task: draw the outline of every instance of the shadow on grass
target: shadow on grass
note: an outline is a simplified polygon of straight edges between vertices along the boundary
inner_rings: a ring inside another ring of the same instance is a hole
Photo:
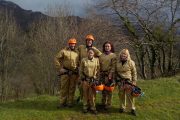
[[[119,108],[117,108],[113,106],[107,110],[105,110],[101,104],[96,104],[96,108],[99,114],[100,113],[105,114],[118,113]]]
[[[82,113],[82,107],[83,109],[82,102],[79,103],[74,105],[72,108],[64,107],[66,108],[57,109],[58,101],[58,99],[48,100],[49,99],[44,99],[40,98],[42,99],[36,99],[32,100],[32,99],[19,100],[12,102],[1,103],[0,106],[0,108],[11,109],[33,110],[46,111],[61,111],[65,112],[74,111]],[[101,107],[98,103],[96,106],[98,113],[103,114],[110,115],[112,113],[120,113],[117,111],[120,109],[114,106],[113,106],[108,110],[109,111],[103,110],[102,105]]]
[[[75,111],[81,113],[82,113],[82,108],[83,108],[82,104],[82,100],[81,102],[76,104],[71,108],[65,107],[66,108],[57,109],[57,106],[59,102],[58,97],[52,96],[54,97],[40,96],[39,97],[32,99],[26,99],[8,102],[4,103],[0,103],[0,110],[1,108],[6,109],[13,109],[30,110],[47,111],[61,111],[66,112]],[[108,115],[115,114],[119,114],[120,116],[119,109],[117,106],[113,106],[107,111],[102,108],[98,102],[96,105],[96,107],[99,115],[100,114]]]
[[[58,99],[48,100],[49,99],[44,99],[40,98],[42,99],[27,99],[8,102],[4,103],[0,103],[0,110],[1,108],[10,109],[24,109],[45,111],[62,111],[60,110],[67,111],[82,111],[82,104],[77,104],[75,105],[71,108],[65,107],[67,108],[57,109],[58,102],[59,103]]]
[[[108,110],[104,110],[102,106],[103,105],[97,104],[96,108],[97,108],[98,113],[111,116],[115,114],[116,116],[120,115],[118,116],[126,116],[127,115],[132,117],[132,115],[129,110],[129,112],[126,112],[128,111],[121,113],[119,111],[120,108],[118,106],[120,105],[115,105],[111,106]]]

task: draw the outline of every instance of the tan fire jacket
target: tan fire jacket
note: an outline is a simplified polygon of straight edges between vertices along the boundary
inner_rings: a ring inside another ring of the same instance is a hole
[[[99,74],[100,67],[99,60],[98,58],[94,58],[91,60],[90,60],[87,58],[83,58],[80,65],[80,70],[79,74],[80,72],[80,77],[81,79],[85,79],[86,77],[91,78],[97,79]]]
[[[79,59],[81,62],[82,59],[87,57],[87,49],[85,45],[81,45],[78,47],[79,55]],[[97,48],[93,46],[92,48],[94,49],[95,57],[98,57],[102,54]]]
[[[137,81],[137,73],[135,63],[133,60],[131,60],[130,56],[129,51],[125,50],[128,52],[125,54],[128,54],[128,59],[122,66],[122,62],[118,60],[116,64],[116,71],[117,75],[121,77],[122,78],[129,79],[131,81]],[[121,51],[120,54],[120,56],[122,52],[123,52],[125,51]]]
[[[78,62],[79,64],[78,60],[79,56],[78,57],[78,52],[79,51],[75,50],[74,51],[70,50],[68,47],[63,49],[55,56],[55,60],[54,58],[56,68],[59,69],[63,68],[71,70],[76,70],[78,66]]]
[[[105,72],[109,72],[107,73],[111,72],[114,73],[115,72],[116,60],[116,54],[115,53],[111,53],[108,55],[107,55],[103,53],[104,54],[101,54],[100,58],[99,56],[100,67],[100,71]]]

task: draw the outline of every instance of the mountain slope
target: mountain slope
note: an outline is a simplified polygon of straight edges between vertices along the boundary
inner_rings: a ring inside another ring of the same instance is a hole
[[[0,0],[0,12],[6,13],[7,14],[11,14],[14,18],[16,22],[17,25],[21,27],[20,28],[25,31],[28,30],[29,25],[30,25],[35,21],[37,21],[41,19],[47,19],[47,18],[51,19],[56,17],[51,17],[40,12],[34,12],[30,10],[25,10],[20,7],[16,4],[12,2],[8,1]],[[77,16],[69,16],[68,19],[70,19],[76,22],[76,24],[78,24],[82,22],[82,18],[81,18]]]
[[[0,11],[7,14],[11,14],[14,18],[18,26],[19,25],[23,30],[27,30],[29,25],[36,20],[38,20],[42,18],[43,19],[47,17],[49,17],[45,15],[40,12],[34,12],[30,10],[25,10],[20,7],[14,3],[9,1],[0,1]]]

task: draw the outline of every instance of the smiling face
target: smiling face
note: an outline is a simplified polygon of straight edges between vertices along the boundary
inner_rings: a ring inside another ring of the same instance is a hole
[[[120,61],[125,62],[127,61],[128,57],[128,55],[124,53],[123,52],[120,56]]]
[[[88,57],[89,59],[93,59],[94,55],[94,51],[93,50],[89,50],[88,53]]]
[[[107,52],[111,51],[111,46],[108,42],[106,45],[105,43],[105,51]]]
[[[70,49],[73,50],[75,49],[76,44],[72,43],[70,43],[69,46]]]
[[[91,47],[93,43],[93,40],[89,39],[86,40],[86,45],[89,47]]]

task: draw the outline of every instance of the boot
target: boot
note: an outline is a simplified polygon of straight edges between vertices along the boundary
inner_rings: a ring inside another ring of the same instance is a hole
[[[83,109],[83,112],[84,114],[88,112],[88,110],[87,109]]]
[[[65,104],[60,104],[57,106],[57,110],[58,109],[64,108],[68,105],[64,103]]]
[[[122,109],[121,107],[119,110],[119,113],[123,113],[124,111],[123,107]]]
[[[136,116],[136,111],[132,109],[131,112],[132,115],[135,116]]]
[[[95,115],[97,115],[98,111],[97,113],[97,110],[92,110],[91,112]]]

